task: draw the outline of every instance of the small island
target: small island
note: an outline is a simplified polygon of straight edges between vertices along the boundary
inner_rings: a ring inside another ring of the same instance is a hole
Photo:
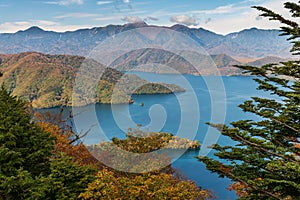
[[[103,150],[112,144],[113,144],[120,148],[129,152],[138,153],[145,153],[152,152],[157,150],[162,149],[185,150],[189,149],[190,150],[195,150],[200,149],[200,144],[198,140],[193,141],[185,138],[181,138],[173,135],[173,134],[165,132],[158,133],[152,132],[147,133],[137,129],[133,131],[128,133],[126,138],[124,139],[113,138],[111,142],[102,142],[98,144],[89,146],[88,145],[88,149],[92,152],[97,154],[97,150]]]
[[[100,142],[99,144],[88,146],[87,148],[92,155],[96,158],[102,162],[106,163],[107,166],[123,171],[144,173],[151,169],[160,169],[170,165],[171,161],[178,152],[181,155],[184,151],[189,150],[198,150],[200,146],[199,142],[177,137],[169,133],[164,132],[160,133],[152,132],[143,132],[138,128],[132,131],[127,134],[125,139],[114,138],[109,142]]]

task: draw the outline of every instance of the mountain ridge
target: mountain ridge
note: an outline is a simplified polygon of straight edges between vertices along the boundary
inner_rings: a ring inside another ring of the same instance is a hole
[[[278,37],[281,31],[273,29],[269,30],[253,28],[243,30],[225,35],[221,35],[209,30],[202,28],[192,28],[182,25],[174,25],[170,27],[162,26],[149,25],[145,23],[130,23],[123,25],[109,25],[102,27],[95,27],[63,32],[46,31],[36,26],[14,33],[0,33],[0,53],[5,54],[26,52],[29,51],[36,51],[48,54],[65,54],[85,56],[100,43],[107,38],[122,32],[136,28],[149,27],[159,27],[178,31],[187,35],[194,40],[206,50],[210,54],[226,54],[233,57],[259,58],[269,56],[290,57],[291,53],[289,52],[290,44],[286,41],[286,37]]]
[[[191,28],[187,26],[180,24],[175,24],[171,26],[166,26],[150,25],[145,22],[137,22],[135,23],[128,23],[121,25],[117,25],[111,24],[104,26],[96,26],[88,28],[81,28],[74,30],[59,31],[49,30],[44,29],[37,25],[34,25],[25,29],[21,29],[11,33],[4,32],[0,32],[0,36],[2,34],[15,34],[19,32],[27,32],[33,29],[38,29],[45,32],[51,32],[60,34],[63,33],[67,33],[80,31],[87,30],[92,30],[101,28],[118,27],[128,27],[133,26],[134,28],[149,27],[156,27],[169,28],[174,30],[175,29],[185,28],[191,30],[201,30],[216,34],[220,36],[227,36],[229,35],[247,31],[255,30],[266,31],[276,31],[280,32],[280,29],[261,29],[256,27],[246,28],[239,31],[236,31],[225,34],[215,33],[214,31],[206,29],[202,27],[196,28]]]

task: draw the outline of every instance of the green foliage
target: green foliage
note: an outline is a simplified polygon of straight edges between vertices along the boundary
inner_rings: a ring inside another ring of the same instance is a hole
[[[39,177],[38,182],[39,187],[34,188],[34,194],[40,199],[51,199],[60,200],[77,199],[78,195],[87,187],[88,183],[92,182],[95,178],[94,174],[96,173],[96,170],[91,167],[87,166],[81,166],[76,162],[74,162],[73,158],[67,156],[62,154],[57,157],[51,159],[50,168],[50,174],[46,177]]]
[[[92,168],[87,166],[80,166],[70,157],[61,154],[60,157],[52,158],[50,163],[49,174],[48,176],[43,176],[42,174],[38,176],[32,176],[28,171],[21,169],[17,170],[17,173],[13,176],[2,179],[1,175],[1,188],[0,199],[6,199],[4,200],[15,199],[27,199],[34,200],[41,199],[62,200],[77,199],[78,195],[86,188],[88,184],[95,179],[94,173],[95,175],[96,171]],[[2,191],[2,188],[6,190]]]
[[[141,94],[170,94],[174,92],[184,92],[184,89],[180,88],[180,87],[173,84],[155,83],[147,83],[135,91],[134,94],[140,95]]]
[[[22,199],[27,198],[31,186],[35,184],[34,177],[43,174],[48,174],[49,158],[53,145],[53,141],[51,138],[50,134],[43,131],[31,121],[30,115],[26,113],[24,102],[12,96],[2,87],[0,90],[0,111],[1,109],[0,118],[0,199]]]
[[[299,143],[300,133],[300,61],[288,61],[283,62],[279,65],[269,64],[262,67],[248,66],[237,66],[246,72],[259,77],[255,79],[259,84],[258,89],[271,93],[273,95],[273,99],[254,97],[250,100],[243,103],[240,107],[243,111],[252,113],[260,117],[260,120],[255,121],[249,120],[242,120],[231,123],[233,127],[210,124],[214,127],[217,128],[226,136],[237,142],[236,146],[227,146],[213,145],[216,151],[215,155],[226,161],[226,165],[219,161],[206,157],[200,157],[199,160],[205,163],[208,169],[219,174],[221,177],[226,176],[236,182],[230,187],[236,190],[241,199],[299,199],[300,195],[300,147]],[[254,7],[263,12],[262,16],[279,21],[286,25],[282,27],[283,35],[289,35],[295,47],[291,50],[296,54],[299,54],[299,39],[300,35],[298,23],[285,19],[281,16],[265,8],[259,7]],[[299,4],[287,2],[284,6],[292,13],[292,17],[299,18],[300,8]]]
[[[32,189],[39,187],[37,182],[29,172],[21,168],[16,171],[16,173],[12,176],[5,176],[5,174],[0,174],[0,199],[3,200],[10,200],[21,199],[19,200],[26,199],[37,199],[34,196]]]
[[[1,166],[0,170],[1,174],[5,174],[7,177],[15,175],[20,168],[21,168],[35,175],[42,173],[47,173],[48,161],[53,145],[53,143],[50,134],[43,131],[31,121],[30,115],[26,113],[24,102],[12,96],[2,87],[0,90],[0,111],[1,109],[0,118],[0,160]]]
[[[86,188],[88,183],[94,179],[95,170],[87,166],[81,166],[75,162],[69,157],[61,155],[53,157],[52,153],[54,141],[50,133],[44,131],[32,121],[30,116],[26,111],[24,102],[12,96],[2,87],[0,90],[0,178],[0,199],[6,200],[25,199],[75,199]]]

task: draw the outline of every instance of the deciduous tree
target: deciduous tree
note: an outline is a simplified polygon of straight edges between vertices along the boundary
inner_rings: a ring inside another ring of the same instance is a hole
[[[193,182],[187,181],[182,181],[175,178],[170,174],[161,173],[157,174],[151,174],[151,173],[132,176],[118,176],[112,171],[103,170],[98,173],[96,180],[89,185],[85,192],[80,195],[81,199],[89,200],[96,199],[140,199],[142,200],[155,199],[205,199],[210,197],[208,192],[197,187]]]

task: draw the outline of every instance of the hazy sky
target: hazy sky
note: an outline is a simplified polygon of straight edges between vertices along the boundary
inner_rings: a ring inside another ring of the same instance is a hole
[[[243,29],[254,27],[267,29],[274,28],[279,28],[279,24],[275,22],[271,22],[258,16],[259,12],[251,8],[251,6],[260,5],[270,8],[285,15],[289,14],[283,7],[284,0],[185,0],[0,0],[0,33],[13,32],[26,29],[32,26],[38,26],[46,30],[62,31],[99,26],[104,26],[110,24],[122,24],[130,22],[135,22],[144,21],[149,24],[170,26],[178,23],[186,25],[190,27],[201,27],[222,34],[239,31]],[[290,0],[294,3],[298,0]]]

